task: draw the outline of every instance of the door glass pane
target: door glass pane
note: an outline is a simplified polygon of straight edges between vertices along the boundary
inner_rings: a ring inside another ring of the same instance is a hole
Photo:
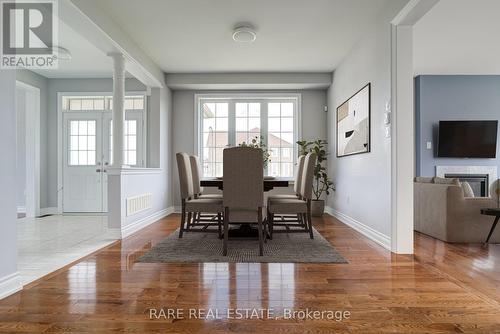
[[[95,135],[96,120],[71,120],[69,127],[69,145],[68,164],[71,166],[90,166],[96,164],[96,133]]]
[[[137,156],[137,130],[138,132],[137,124],[138,124],[137,120],[126,120],[124,126],[125,124],[124,133],[124,164],[126,165],[133,166],[138,165]],[[110,128],[109,151],[109,163],[113,165],[113,149],[112,151],[113,143],[113,121],[111,120],[109,124]]]

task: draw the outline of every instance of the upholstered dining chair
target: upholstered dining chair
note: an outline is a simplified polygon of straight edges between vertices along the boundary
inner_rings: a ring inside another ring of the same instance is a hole
[[[283,232],[307,232],[310,234],[310,238],[313,239],[313,235],[311,213],[311,207],[312,191],[314,175],[314,166],[315,168],[317,158],[315,153],[309,153],[305,156],[302,174],[300,193],[300,198],[287,198],[271,200],[268,204],[268,225],[271,238],[272,238],[274,225],[274,217],[278,215],[291,214],[300,215],[302,223],[298,226],[303,228],[296,229],[287,229]]]
[[[272,195],[268,196],[268,202],[273,200],[280,199],[287,199],[292,198],[290,199],[300,198],[302,175],[304,165],[304,161],[305,155],[302,155],[298,157],[297,162],[297,168],[296,173],[294,179],[294,193],[292,194],[280,194]]]
[[[201,165],[198,156],[194,155],[189,156],[191,168],[193,183],[193,188],[195,195],[196,198],[213,198],[222,199],[222,194],[205,194],[203,193],[203,189],[200,184],[202,172],[201,174]]]
[[[193,186],[194,193],[195,198],[206,199],[213,198],[217,199],[222,200],[222,194],[203,194],[203,189],[200,184],[202,172],[201,174],[201,167],[198,156],[194,155],[190,155],[191,174],[192,172]],[[192,219],[193,223],[202,222],[213,222],[217,217],[217,215],[211,214],[206,215],[199,212],[194,212]]]
[[[222,230],[222,214],[223,210],[221,198],[196,198],[194,189],[191,164],[189,155],[185,153],[177,153],[176,156],[179,175],[180,187],[182,206],[179,238],[182,238],[184,232],[192,231],[193,232],[218,232],[220,237]],[[212,213],[217,214],[217,224],[203,223],[195,224],[192,219],[194,213]],[[214,225],[219,228],[215,231],[207,228]]]
[[[294,199],[301,198],[302,176],[303,176],[305,155],[300,155],[297,160],[297,169],[294,180],[293,187],[293,194],[280,194],[272,195],[268,196],[267,201],[267,208],[269,208],[270,203],[277,200],[284,199]],[[305,223],[301,214],[295,215],[284,215],[275,216],[274,226],[282,226],[286,227],[286,231],[296,227],[306,228]],[[268,218],[270,215],[268,211]]]
[[[280,194],[272,195],[268,196],[267,201],[267,208],[269,208],[271,202],[276,200],[283,199],[294,199],[301,198],[301,186],[305,155],[300,155],[297,160],[297,164],[296,173],[294,179],[294,188],[293,186],[294,194]],[[296,226],[304,227],[304,222],[301,214],[295,215],[286,215],[284,214],[279,216],[275,216],[274,226],[285,226],[288,231],[290,227],[294,228]],[[279,218],[279,222],[275,221]],[[268,217],[270,216],[268,211]]]
[[[262,150],[248,147],[235,147],[229,148],[223,150],[223,196],[224,218],[224,231],[223,254],[227,256],[228,241],[229,223],[257,223],[258,227],[259,241],[259,255],[263,256],[263,242],[264,238],[263,217],[262,210],[264,198],[263,191],[263,167]]]

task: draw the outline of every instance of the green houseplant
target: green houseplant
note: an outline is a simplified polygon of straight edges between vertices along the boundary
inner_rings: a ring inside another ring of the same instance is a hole
[[[303,140],[296,142],[299,146],[299,155],[306,155],[307,153],[314,152],[317,156],[317,162],[314,169],[313,193],[314,197],[311,203],[311,212],[313,216],[320,216],[324,213],[325,201],[321,198],[323,194],[329,195],[331,191],[335,191],[334,184],[328,176],[327,169],[323,164],[327,159],[328,153],[326,150],[327,141],[323,140],[308,141]]]

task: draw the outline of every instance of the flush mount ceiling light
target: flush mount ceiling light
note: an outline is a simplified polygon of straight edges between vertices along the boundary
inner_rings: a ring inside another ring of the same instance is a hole
[[[68,49],[58,46],[53,46],[51,49],[53,55],[59,60],[70,60],[72,59],[72,55],[70,51]]]
[[[240,25],[236,27],[235,26],[232,37],[235,42],[244,43],[253,43],[256,39],[257,36],[254,28],[250,25]]]

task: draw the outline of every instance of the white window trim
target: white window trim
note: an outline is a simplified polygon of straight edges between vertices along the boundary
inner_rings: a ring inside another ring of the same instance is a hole
[[[295,171],[298,152],[298,145],[295,143],[302,138],[302,122],[301,118],[302,96],[300,93],[288,93],[284,92],[280,93],[212,93],[194,94],[194,146],[193,150],[197,156],[200,156],[201,152],[202,139],[199,132],[201,128],[201,123],[202,121],[200,116],[201,110],[201,101],[205,99],[211,99],[224,101],[239,100],[268,100],[266,101],[273,100],[294,99],[296,102],[296,108],[294,118],[294,127],[298,130],[294,133],[293,154],[293,170]],[[293,180],[293,176],[285,179]]]

